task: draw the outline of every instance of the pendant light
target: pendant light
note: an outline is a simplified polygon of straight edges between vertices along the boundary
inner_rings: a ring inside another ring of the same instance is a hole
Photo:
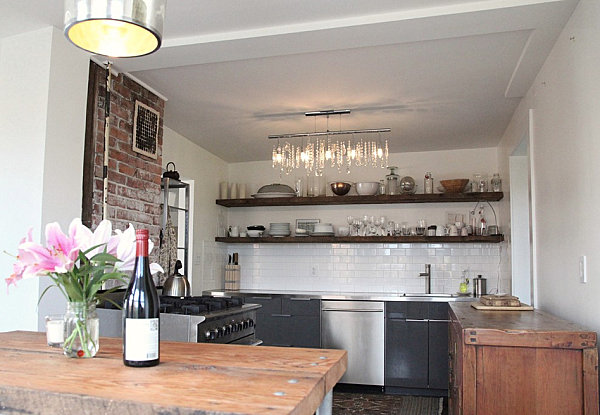
[[[91,53],[112,57],[133,57],[146,55],[155,52],[161,46],[166,0],[64,0],[64,34],[75,45]]]

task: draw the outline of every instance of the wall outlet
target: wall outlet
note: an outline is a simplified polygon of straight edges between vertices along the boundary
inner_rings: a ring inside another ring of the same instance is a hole
[[[318,272],[318,266],[314,264],[313,264],[311,268],[311,276],[317,276]]]
[[[586,256],[584,255],[579,257],[579,275],[580,283],[587,283],[587,263]]]

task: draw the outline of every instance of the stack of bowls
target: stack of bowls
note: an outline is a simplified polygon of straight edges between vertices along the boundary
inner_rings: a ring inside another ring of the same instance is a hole
[[[290,223],[270,223],[269,234],[270,235],[274,237],[283,237],[288,236],[291,234],[290,227]]]

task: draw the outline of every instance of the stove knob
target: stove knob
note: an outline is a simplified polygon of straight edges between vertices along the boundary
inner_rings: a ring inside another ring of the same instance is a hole
[[[211,340],[211,331],[209,330],[205,331],[204,334],[205,340]]]
[[[223,335],[227,335],[231,333],[230,328],[226,325],[225,325],[222,327]]]
[[[227,327],[227,333],[229,334],[233,332],[233,324],[228,324]]]
[[[234,321],[233,320],[231,324],[230,324],[232,328],[232,332],[237,332],[238,330],[238,323],[237,323]]]
[[[254,327],[254,323],[253,319],[248,319],[249,325],[249,327]]]
[[[215,340],[218,336],[218,330],[216,329],[212,329],[210,332],[210,340]]]
[[[238,331],[242,331],[244,327],[243,328],[243,323],[241,322],[239,322],[236,324]]]
[[[217,332],[217,333],[216,337],[218,338],[223,336],[224,334],[223,329],[224,328],[220,327],[214,330],[218,331]]]

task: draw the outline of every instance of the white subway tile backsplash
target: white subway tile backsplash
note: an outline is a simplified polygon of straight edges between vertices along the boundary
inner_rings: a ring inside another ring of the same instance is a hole
[[[464,270],[468,270],[468,276],[472,278],[480,274],[488,279],[488,292],[510,292],[510,268],[505,244],[409,244],[267,244],[229,245],[226,253],[238,252],[241,268],[241,287],[245,289],[276,289],[343,292],[423,292],[426,281],[417,275],[425,270],[424,264],[432,264],[432,290],[436,292],[455,293],[462,278]],[[214,254],[209,256],[210,268],[223,268],[214,262],[226,259],[225,250],[216,247],[211,247]]]

